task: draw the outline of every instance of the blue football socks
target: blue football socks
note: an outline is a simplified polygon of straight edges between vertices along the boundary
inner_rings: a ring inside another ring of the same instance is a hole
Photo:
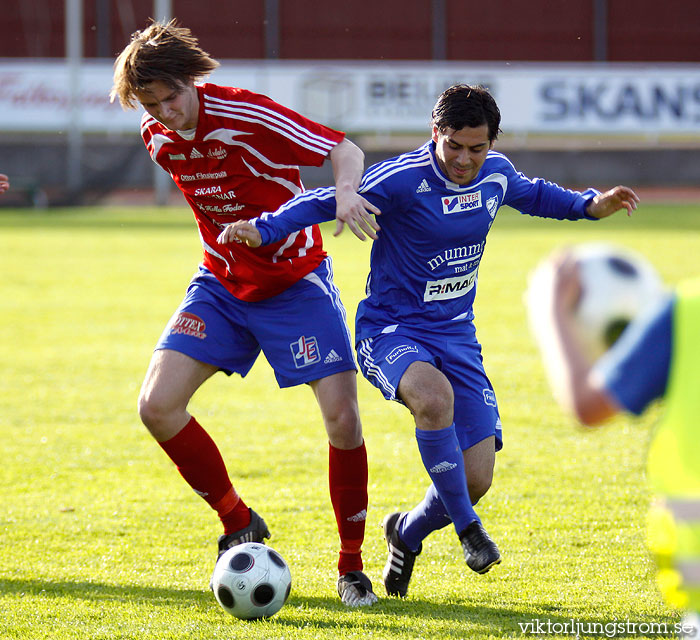
[[[480,521],[472,506],[467,486],[463,456],[456,434],[454,423],[450,427],[438,430],[424,430],[416,428],[416,438],[423,463],[432,480],[438,495],[455,527],[458,534],[464,530],[474,520]]]
[[[422,542],[429,534],[446,526],[451,523],[451,519],[443,503],[438,494],[434,484],[430,484],[423,500],[404,516],[398,523],[398,531],[400,539],[414,552],[418,551]]]

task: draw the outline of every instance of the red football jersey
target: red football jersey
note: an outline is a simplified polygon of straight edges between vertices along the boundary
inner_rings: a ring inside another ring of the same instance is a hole
[[[248,301],[257,301],[277,295],[317,267],[325,256],[320,231],[316,225],[290,235],[283,241],[256,249],[240,244],[219,245],[216,239],[225,225],[240,219],[250,219],[277,209],[296,194],[303,192],[298,165],[320,166],[334,146],[343,140],[345,134],[314,122],[262,95],[241,89],[205,84],[197,87],[199,102],[198,124],[191,140],[168,129],[147,113],[142,117],[141,134],[152,159],[170,173],[194,212],[204,251],[203,263],[235,297]]]

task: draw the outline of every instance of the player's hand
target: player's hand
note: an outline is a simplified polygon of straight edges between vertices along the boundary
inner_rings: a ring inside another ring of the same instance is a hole
[[[597,196],[589,203],[587,210],[587,214],[593,217],[600,219],[611,215],[617,211],[623,209],[627,211],[629,217],[636,208],[640,200],[636,193],[630,188],[623,186],[617,186]]]
[[[0,194],[4,193],[6,191],[10,188],[10,184],[8,176],[4,174],[0,174]]]
[[[363,241],[368,237],[374,240],[378,238],[376,233],[380,228],[373,215],[380,215],[381,211],[361,195],[354,191],[348,190],[341,192],[336,190],[336,228],[333,236],[339,236],[346,224],[357,238]]]
[[[218,237],[216,241],[220,244],[226,244],[234,242],[239,243],[244,243],[253,248],[261,246],[262,242],[262,238],[258,229],[252,224],[246,221],[240,220],[237,222],[227,225]]]

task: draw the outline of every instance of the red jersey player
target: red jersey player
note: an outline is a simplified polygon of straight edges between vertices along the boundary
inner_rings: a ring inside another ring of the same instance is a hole
[[[330,157],[337,190],[338,233],[345,222],[361,238],[360,229],[371,230],[369,214],[379,211],[357,193],[363,167],[363,153],[342,134],[314,122],[264,96],[238,88],[196,83],[218,66],[187,29],[171,23],[155,23],[135,34],[115,62],[113,96],[126,108],[143,105],[142,137],[153,160],[170,174],[193,209],[205,255],[184,299],[157,343],[139,398],[140,418],[189,484],[218,514],[225,530],[218,540],[219,554],[240,542],[262,541],[270,535],[264,520],[237,495],[216,444],[187,409],[191,396],[216,371],[246,375],[262,349],[281,387],[309,383],[319,404],[329,439],[329,488],[340,537],[338,594],[348,606],[372,605],[376,600],[371,583],[364,573],[361,554],[367,506],[367,461],[357,403],[355,362],[344,310],[332,278],[331,259],[325,255],[319,230],[315,225],[294,234],[260,252],[241,244],[218,245],[217,238],[226,224],[273,210],[303,190],[298,165],[320,165]]]

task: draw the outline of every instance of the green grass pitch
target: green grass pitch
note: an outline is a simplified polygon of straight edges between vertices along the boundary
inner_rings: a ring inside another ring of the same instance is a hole
[[[563,624],[639,624],[646,637],[663,637],[653,625],[677,623],[679,617],[661,602],[644,544],[645,514],[650,497],[644,482],[644,454],[658,407],[641,419],[620,418],[601,430],[582,431],[553,404],[526,321],[522,298],[529,270],[554,246],[580,241],[610,240],[644,252],[670,284],[700,272],[700,208],[689,205],[643,205],[631,219],[623,215],[596,223],[554,223],[502,211],[490,235],[481,270],[475,318],[488,372],[498,393],[506,446],[498,455],[494,485],[477,509],[501,549],[504,563],[482,577],[467,570],[454,532],[444,529],[426,541],[406,600],[382,598],[371,610],[347,610],[334,593],[337,538],[327,491],[327,445],[319,414],[308,388],[279,391],[263,357],[245,380],[217,375],[197,393],[190,408],[219,443],[238,491],[267,519],[273,534],[270,544],[289,561],[293,577],[292,595],[283,610],[268,621],[240,622],[221,611],[208,589],[219,525],[214,513],[188,488],[140,424],[134,405],[154,341],[180,301],[201,254],[192,215],[186,209],[89,209],[48,211],[6,210],[0,213],[1,332],[0,367],[0,639],[258,639],[415,638],[474,639],[534,636],[527,623],[549,624],[547,637],[570,637]],[[423,496],[428,481],[419,460],[410,415],[359,378],[359,393],[370,466],[370,503],[365,550],[366,569],[380,595],[385,549],[379,524],[387,512],[410,507]],[[363,291],[370,242],[360,243],[348,232],[334,239],[326,226],[327,245],[350,318]]]

